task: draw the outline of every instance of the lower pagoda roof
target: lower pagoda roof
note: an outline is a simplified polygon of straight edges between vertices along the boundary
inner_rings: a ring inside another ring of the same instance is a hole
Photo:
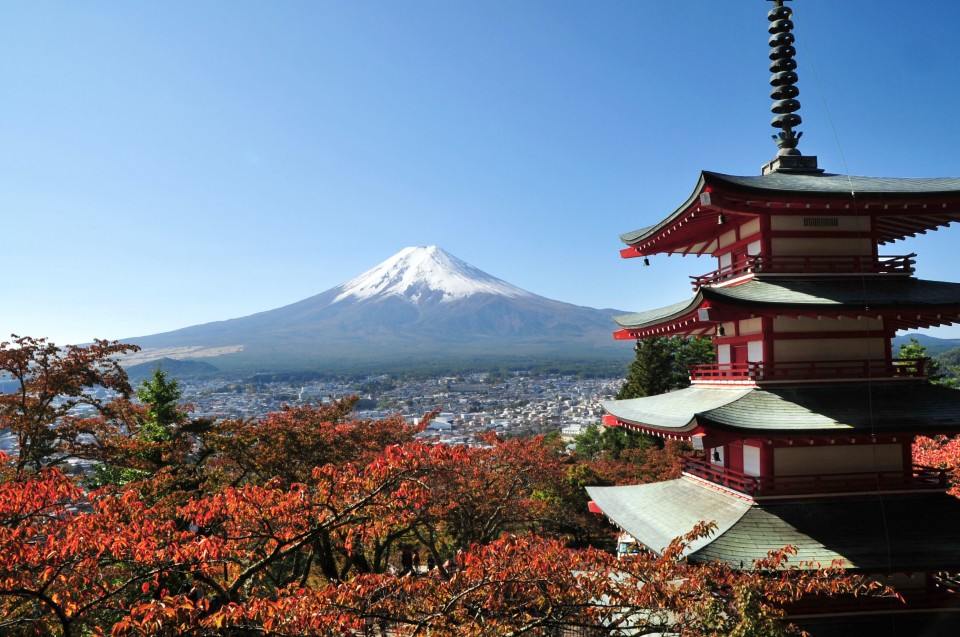
[[[757,436],[778,434],[843,433],[855,434],[902,433],[921,435],[960,432],[960,391],[928,383],[876,382],[858,382],[841,384],[762,388],[691,387],[655,396],[601,402],[608,415],[605,422],[644,430],[661,435],[691,436],[706,429],[736,431]]]
[[[651,550],[661,553],[671,540],[689,532],[699,521],[715,521],[718,525],[713,535],[693,542],[686,551],[687,558],[699,561],[722,561],[738,568],[751,568],[755,560],[765,558],[768,552],[790,545],[798,550],[789,563],[809,568],[826,567],[838,559],[843,567],[871,572],[956,569],[960,564],[960,500],[944,493],[859,496],[855,498],[833,498],[768,502],[754,502],[711,487],[691,478],[685,477],[664,482],[620,487],[587,487],[589,496],[608,518]]]
[[[649,311],[613,317],[616,324],[628,332],[624,338],[672,333],[677,334],[698,333],[711,328],[719,321],[759,314],[801,315],[812,312],[839,315],[887,316],[899,327],[946,324],[960,321],[960,283],[921,280],[901,277],[855,277],[840,279],[767,279],[758,276],[742,284],[719,287],[701,287],[692,299]],[[697,311],[704,307],[714,308],[715,312],[707,320],[702,320]]]

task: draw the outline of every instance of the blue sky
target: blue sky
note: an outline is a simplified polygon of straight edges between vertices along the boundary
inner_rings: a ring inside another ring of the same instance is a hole
[[[688,196],[701,169],[751,176],[776,153],[770,126],[766,18],[771,3],[759,0],[503,1],[284,2],[0,2],[0,209],[2,213],[0,332],[49,337],[59,344],[145,335],[279,307],[326,290],[364,271],[406,246],[436,244],[473,265],[536,293],[576,304],[638,311],[689,297],[688,277],[714,269],[709,259],[656,257],[651,268],[620,258],[618,234],[657,222]],[[827,171],[862,175],[934,177],[960,175],[959,68],[953,46],[960,2],[796,0],[803,153],[816,154]],[[960,229],[952,228],[884,249],[887,254],[919,253],[919,276],[958,282],[954,256]]]

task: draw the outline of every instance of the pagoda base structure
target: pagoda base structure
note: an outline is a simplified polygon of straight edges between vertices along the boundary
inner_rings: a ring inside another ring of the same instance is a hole
[[[665,438],[689,440],[696,451],[686,459],[682,478],[658,483],[615,487],[587,487],[593,507],[649,551],[658,552],[701,522],[715,522],[715,532],[688,545],[687,560],[724,562],[737,569],[748,569],[771,552],[791,545],[797,551],[790,564],[805,570],[835,565],[893,587],[903,599],[820,599],[789,609],[790,620],[818,635],[841,631],[851,622],[873,622],[870,634],[960,634],[960,509],[960,500],[947,493],[949,482],[946,471],[913,465],[911,451],[916,436],[960,431],[960,391],[916,379],[879,381],[840,381],[782,384],[751,381],[750,386],[696,385],[657,396],[603,402],[605,425],[623,427]],[[896,633],[892,627],[939,625],[947,632]]]
[[[787,610],[790,621],[818,637],[833,635],[960,635],[960,584],[954,574],[960,571],[960,500],[941,491],[930,491],[853,493],[843,496],[783,498],[749,498],[688,473],[680,478],[658,483],[620,487],[588,487],[593,502],[615,525],[647,547],[664,547],[705,519],[716,523],[715,532],[688,545],[686,557],[692,561],[722,561],[737,569],[747,569],[770,552],[790,546],[798,551],[790,563],[806,570],[836,565],[894,588],[902,598],[847,598],[807,600]]]

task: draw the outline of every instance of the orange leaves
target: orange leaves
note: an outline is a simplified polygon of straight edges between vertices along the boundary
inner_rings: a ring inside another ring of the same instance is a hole
[[[317,466],[340,466],[350,463],[364,465],[374,461],[390,447],[410,442],[419,429],[408,425],[398,416],[376,421],[351,419],[351,413],[355,398],[317,407],[309,406],[288,407],[255,421],[226,421],[217,424],[203,442],[219,455],[224,472],[263,482],[276,477],[288,484],[306,481]]]
[[[779,617],[779,606],[806,595],[869,591],[839,577],[839,569],[804,573],[789,565],[789,547],[758,563],[756,573],[740,573],[724,565],[695,565],[683,559],[683,546],[713,529],[703,524],[670,546],[662,557],[642,555],[623,563],[598,550],[570,551],[563,540],[538,537],[532,533],[572,533],[580,506],[582,483],[598,473],[577,470],[573,460],[543,438],[505,440],[489,435],[484,447],[429,445],[412,438],[416,431],[397,418],[380,421],[352,421],[349,401],[325,407],[288,409],[259,421],[226,422],[193,430],[155,456],[176,464],[136,482],[136,488],[85,492],[56,470],[31,473],[0,465],[0,616],[48,633],[191,636],[205,634],[337,635],[384,630],[393,635],[415,633],[445,637],[551,631],[567,626],[614,628],[626,619],[660,633],[725,634],[745,622],[763,626]],[[161,449],[124,441],[125,419],[135,422],[140,412],[120,403],[98,431],[103,453],[128,458],[130,466]],[[388,572],[400,553],[411,562],[402,577]],[[676,454],[669,452],[650,466],[668,466]],[[94,352],[77,352],[79,369],[94,356]],[[426,563],[415,569],[414,550]]]
[[[18,468],[32,467],[37,468],[58,463],[57,455],[71,440],[67,434],[77,434],[76,420],[68,415],[75,406],[85,404],[103,413],[109,410],[108,405],[92,390],[102,387],[126,396],[131,390],[125,373],[116,361],[116,356],[139,349],[135,346],[99,340],[92,345],[60,348],[44,339],[12,336],[12,341],[0,343],[0,373],[12,377],[18,386],[17,391],[0,395],[0,423],[16,433],[19,446],[16,460]],[[62,432],[55,426],[61,424],[69,425]]]
[[[950,471],[951,488],[949,493],[960,498],[960,456],[960,436],[950,437],[939,435],[932,437],[917,436],[913,445],[913,458],[915,463],[924,466],[940,469],[946,469]]]

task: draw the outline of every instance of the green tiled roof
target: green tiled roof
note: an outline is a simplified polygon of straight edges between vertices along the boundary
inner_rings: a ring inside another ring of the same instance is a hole
[[[852,277],[841,279],[793,279],[781,278],[771,279],[755,278],[738,285],[719,287],[702,287],[694,298],[658,309],[614,317],[615,323],[625,329],[640,329],[653,326],[692,313],[705,300],[734,305],[763,307],[776,306],[807,309],[821,308],[837,310],[845,306],[857,308],[869,305],[871,309],[880,310],[917,307],[931,309],[960,306],[960,283],[930,281],[901,277]]]
[[[640,325],[653,324],[659,323],[668,319],[681,316],[693,310],[699,302],[700,296],[698,296],[693,299],[672,304],[668,306],[644,312],[634,313],[626,315],[621,315],[613,317],[614,322],[623,327],[632,327]]]
[[[874,199],[881,199],[900,195],[917,196],[960,195],[960,178],[883,178],[841,175],[828,173],[812,174],[776,172],[758,176],[736,176],[707,171],[703,171],[692,194],[678,209],[656,224],[620,235],[621,241],[630,245],[654,234],[659,229],[666,226],[696,202],[702,188],[708,183],[712,185],[726,185],[736,188],[780,195],[792,193],[804,196],[819,195],[835,197],[853,192]]]
[[[849,430],[861,433],[874,431],[885,432],[960,431],[960,391],[935,385],[912,383],[863,383],[756,389],[741,399],[698,414],[698,423],[708,426],[765,431]]]
[[[607,517],[650,549],[660,553],[676,538],[692,530],[695,525],[703,521],[716,521],[719,533],[727,532],[751,507],[751,501],[713,489],[704,488],[691,480],[679,479],[649,484],[614,487],[587,487],[588,495]],[[695,551],[715,540],[715,535],[695,542],[688,547],[687,553]]]
[[[816,194],[849,194],[853,192],[860,194],[921,194],[928,195],[960,193],[960,178],[886,178],[853,176],[825,173],[788,173],[778,172],[754,176],[736,176],[704,171],[703,175],[709,183],[728,184],[743,188],[781,193]]]
[[[757,305],[812,306],[834,307],[845,305],[859,306],[868,305],[872,308],[910,307],[915,306],[934,307],[960,304],[960,283],[940,282],[897,277],[854,277],[846,279],[779,279],[773,280],[753,279],[743,284],[718,288],[702,287],[701,292],[705,299],[714,299],[731,303]]]
[[[601,406],[618,420],[668,433],[685,433],[699,425],[711,428],[741,430],[761,437],[765,433],[806,432],[838,433],[905,432],[960,432],[960,391],[928,384],[896,382],[857,382],[814,386],[808,385],[785,388],[746,388],[734,389],[696,386],[656,396],[603,402]]]
[[[827,499],[758,504],[745,513],[737,523],[706,546],[692,554],[693,559],[725,561],[735,566],[750,565],[769,551],[789,544],[799,550],[791,562],[812,561],[827,567],[834,559],[842,559],[843,566],[867,571],[928,570],[950,570],[960,565],[960,500],[942,493]]]
[[[650,549],[658,552],[673,539],[691,530],[699,521],[716,521],[718,527],[715,534],[690,546],[688,552],[690,559],[724,561],[736,567],[748,567],[771,551],[790,545],[799,550],[790,563],[814,562],[826,567],[838,558],[845,567],[875,572],[893,570],[942,570],[960,567],[960,500],[942,493],[814,499],[753,503],[687,478],[658,483],[623,487],[588,487],[589,496],[611,520]]]
[[[755,391],[753,388],[718,388],[693,386],[665,394],[624,400],[602,401],[601,406],[609,413],[626,422],[677,432],[687,431],[695,426],[698,414],[711,411],[737,401]]]

